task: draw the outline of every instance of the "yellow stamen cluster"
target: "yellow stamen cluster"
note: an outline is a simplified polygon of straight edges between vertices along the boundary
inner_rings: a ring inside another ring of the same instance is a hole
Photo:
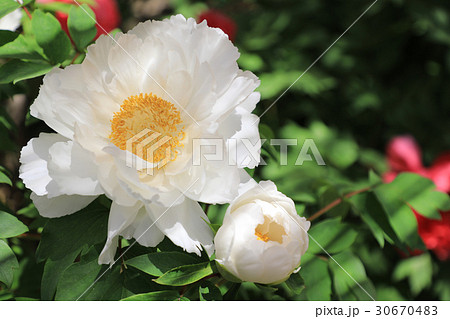
[[[180,151],[176,149],[184,145],[180,142],[185,136],[179,111],[175,108],[173,104],[152,94],[145,94],[141,94],[128,97],[122,104],[119,111],[115,113],[111,121],[111,133],[109,137],[113,144],[123,150],[127,150],[147,161],[153,163],[158,163],[162,161],[174,161]]]
[[[286,233],[284,227],[275,221],[268,217],[264,215],[264,221],[262,224],[258,224],[255,230],[255,235],[257,239],[265,242],[272,241],[277,242],[281,244],[283,241],[283,237]]]
[[[266,234],[262,234],[256,230],[255,231],[255,235],[257,236],[257,240],[260,240],[266,242],[270,240],[269,236]]]

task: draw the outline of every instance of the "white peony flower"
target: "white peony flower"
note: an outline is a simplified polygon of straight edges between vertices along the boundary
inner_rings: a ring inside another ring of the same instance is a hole
[[[263,181],[258,184],[252,180],[241,187],[240,194],[230,205],[224,218],[223,224],[218,231],[214,240],[216,249],[216,260],[227,272],[241,280],[265,284],[277,283],[286,280],[291,274],[299,269],[301,257],[307,250],[309,241],[307,231],[311,224],[303,217],[299,217],[296,212],[294,202],[289,198],[278,191],[274,183],[270,181]]]
[[[12,12],[0,18],[0,30],[4,30],[15,31],[21,24],[22,13],[22,9],[17,9]]]
[[[113,39],[104,35],[90,46],[83,64],[53,70],[45,76],[39,95],[31,107],[31,115],[41,119],[58,133],[44,134],[31,140],[22,150],[20,175],[26,186],[33,191],[31,197],[42,216],[57,217],[73,213],[86,206],[100,194],[104,194],[113,201],[109,219],[108,240],[99,259],[99,263],[109,263],[113,260],[119,235],[129,238],[134,237],[142,245],[155,246],[166,236],[187,251],[199,254],[202,246],[211,254],[213,250],[212,234],[206,222],[207,218],[197,201],[215,204],[230,202],[237,194],[242,167],[229,165],[226,153],[235,152],[239,163],[248,157],[239,139],[249,139],[253,145],[261,145],[257,125],[251,125],[258,117],[251,113],[260,97],[254,90],[259,84],[257,77],[250,72],[241,72],[236,62],[240,54],[222,31],[177,15],[163,21],[149,21],[140,24],[126,34],[119,34]],[[224,159],[213,161],[203,159],[199,165],[193,165],[193,139],[238,139],[237,148],[231,151],[224,142]],[[252,168],[259,163],[254,158],[247,166]],[[152,153],[145,152],[155,147],[165,141]],[[146,166],[152,167],[152,172],[147,171]],[[126,142],[134,140],[132,147]],[[136,164],[130,165],[129,158]],[[153,140],[155,132],[158,138]]]

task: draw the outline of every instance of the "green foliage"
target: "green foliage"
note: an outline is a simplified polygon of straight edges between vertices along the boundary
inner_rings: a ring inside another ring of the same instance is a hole
[[[375,190],[375,194],[380,201],[389,217],[390,223],[399,239],[411,247],[418,247],[423,248],[423,245],[417,233],[417,223],[415,218],[411,211],[411,207],[416,209],[422,214],[430,218],[440,218],[439,209],[444,211],[450,209],[450,200],[448,195],[441,192],[434,191],[436,187],[433,182],[416,174],[404,173],[398,176],[392,183],[386,184],[379,187]]]
[[[157,284],[176,286],[182,286],[190,284],[195,282],[214,273],[211,267],[210,261],[198,264],[190,265],[186,265],[175,268],[168,271],[158,278],[154,280]]]
[[[423,255],[412,257],[400,262],[395,269],[393,275],[393,279],[397,281],[405,279],[408,279],[409,284],[411,291],[414,296],[420,293],[424,289],[430,286],[432,282],[433,268],[432,262],[431,258],[429,254],[421,254]]]
[[[35,37],[36,41],[43,50],[48,59],[54,64],[61,63],[65,61],[69,56],[71,48],[70,40],[66,33],[62,29],[57,19],[49,13],[45,13],[39,10],[34,11],[32,21],[32,30]]]
[[[162,291],[157,291],[148,293],[138,294],[122,299],[124,301],[171,301],[176,300],[180,298],[180,296],[178,292],[174,290],[166,290]]]
[[[10,61],[0,66],[0,84],[8,83],[13,81],[14,84],[20,81],[36,77],[48,73],[54,66],[47,63],[19,61],[20,60],[10,60]]]
[[[75,42],[76,46],[79,50],[83,50],[94,38],[97,32],[95,20],[95,15],[93,11],[85,4],[79,6],[72,6],[70,10],[67,24],[73,41]]]
[[[13,282],[14,272],[19,266],[17,259],[13,252],[6,242],[0,239],[0,282],[3,282],[9,288]]]
[[[80,253],[86,247],[90,247],[96,244],[104,242],[106,238],[108,214],[108,209],[96,201],[84,209],[74,214],[58,218],[49,219],[44,228],[42,234],[42,238],[39,244],[36,254],[38,261],[43,261],[47,259],[58,260],[65,257],[69,254],[74,253]]]
[[[150,275],[158,277],[175,268],[185,265],[192,265],[201,262],[197,256],[194,256],[183,253],[177,252],[160,252],[158,253],[152,253],[135,257],[130,259],[126,261],[126,265],[134,267]]]
[[[0,18],[4,17],[4,16],[13,11],[21,7],[20,3],[14,0],[0,0]]]
[[[334,260],[330,264],[330,268],[333,275],[335,292],[339,296],[341,300],[376,300],[376,293],[373,285],[369,279],[368,279],[363,265],[359,258],[352,254],[351,252],[345,251],[334,256]]]
[[[345,223],[341,223],[336,217],[335,219],[328,219],[314,225],[313,226],[308,233],[313,239],[310,243],[308,250],[310,254],[322,253],[324,248],[330,254],[337,253],[347,249],[352,245],[356,238],[357,232],[351,228],[351,226]]]
[[[0,212],[0,238],[8,238],[17,236],[28,231],[28,227],[26,226],[15,217],[12,215],[8,213],[1,211]]]

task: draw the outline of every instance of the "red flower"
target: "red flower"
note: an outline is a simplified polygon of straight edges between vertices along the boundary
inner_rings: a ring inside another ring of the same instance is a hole
[[[96,39],[102,34],[109,32],[118,27],[121,19],[120,14],[116,0],[94,0],[95,4],[89,6],[94,11],[98,25],[97,26],[97,34],[95,38]],[[67,24],[68,14],[58,11],[54,14],[60,23],[63,30],[69,35]],[[45,3],[60,2],[74,4],[73,0],[36,0],[37,3]]]
[[[415,172],[421,171],[423,168],[421,157],[421,151],[419,147],[412,136],[404,136],[398,136],[391,140],[387,147],[386,154],[387,152],[387,158],[389,165],[393,171],[404,172],[404,171]]]
[[[437,257],[441,260],[445,260],[449,259],[450,255],[450,211],[446,212],[440,212],[442,218],[439,220],[430,219],[423,216],[418,213],[413,209],[415,215],[418,223],[418,232],[426,246],[429,250],[433,250]]]
[[[450,151],[439,156],[429,168],[424,167],[421,160],[421,152],[419,147],[413,138],[409,136],[400,136],[391,140],[386,150],[388,163],[391,170],[383,175],[384,182],[391,182],[400,172],[413,172],[419,174],[432,180],[436,185],[437,190],[450,194]],[[412,209],[418,223],[418,233],[429,250],[433,250],[439,259],[445,260],[450,258],[450,211],[446,212],[440,212],[441,218],[440,220],[426,218],[413,209]]]
[[[199,23],[206,19],[208,27],[220,28],[225,34],[227,34],[230,40],[233,41],[235,37],[237,29],[236,23],[229,17],[223,13],[219,11],[215,10],[209,10],[202,13],[198,18]]]

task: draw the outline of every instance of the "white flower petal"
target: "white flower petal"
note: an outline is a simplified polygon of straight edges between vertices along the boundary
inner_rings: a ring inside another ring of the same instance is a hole
[[[80,65],[70,65],[63,70],[56,68],[51,71],[45,76],[38,96],[30,108],[31,115],[45,121],[47,125],[62,135],[70,139],[73,138],[75,123],[90,123],[95,117],[92,108],[89,104],[86,97],[88,89],[83,83],[83,73]]]
[[[104,194],[104,192],[97,179],[97,168],[94,162],[94,157],[83,149],[76,143],[71,140],[66,142],[58,142],[52,145],[49,149],[49,157],[48,168],[52,181],[48,184],[47,189],[50,197],[66,194],[67,195],[85,195],[87,196]]]
[[[148,212],[155,221],[157,226],[166,236],[170,238],[173,243],[181,247],[188,252],[200,255],[202,245],[210,256],[214,252],[213,239],[213,235],[212,231],[207,224],[209,221],[198,202],[186,199],[179,205],[168,208],[152,204],[146,206]]]
[[[98,260],[99,264],[110,264],[113,262],[117,247],[119,235],[133,222],[139,210],[142,206],[141,203],[128,207],[119,205],[113,202],[111,206],[108,223],[108,231],[107,240]]]
[[[143,206],[139,211],[135,219],[131,225],[124,230],[121,234],[124,238],[128,239],[135,238],[137,242],[141,245],[148,247],[154,247],[158,245],[164,238],[164,234],[160,231],[153,219],[149,215]]]
[[[26,146],[22,149],[20,158],[21,166],[19,170],[20,174],[19,176],[23,181],[25,185],[35,193],[40,196],[46,195],[48,193],[46,188],[51,180],[48,170],[47,165],[49,158],[49,150],[52,145],[58,142],[66,142],[68,139],[58,134],[41,133],[39,138],[34,138],[29,141]]]
[[[49,198],[46,196],[40,196],[32,192],[30,196],[36,208],[43,217],[54,218],[60,217],[74,213],[82,209],[88,205],[98,197],[96,196],[65,195],[63,195],[51,198]]]

